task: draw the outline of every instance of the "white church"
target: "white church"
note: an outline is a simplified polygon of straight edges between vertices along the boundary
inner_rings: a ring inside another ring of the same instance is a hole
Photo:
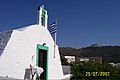
[[[64,75],[62,67],[60,58],[59,49],[57,45],[54,41],[48,29],[47,23],[48,19],[47,11],[45,10],[43,6],[41,8],[40,6],[38,11],[39,15],[38,24],[32,25],[17,29],[13,30],[5,31],[0,33],[0,78],[3,78],[9,80],[11,79],[30,80],[30,64],[33,63],[35,65],[44,69],[41,80],[42,79],[47,80],[51,79],[55,80],[56,79],[62,80],[63,79],[68,79],[70,78],[70,74]],[[55,43],[55,48],[54,46]]]

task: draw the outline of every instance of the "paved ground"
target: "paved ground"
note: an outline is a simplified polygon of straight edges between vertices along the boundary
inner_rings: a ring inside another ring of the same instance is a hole
[[[19,79],[9,78],[0,76],[0,80],[21,80]]]
[[[64,75],[69,74],[70,74],[70,69],[71,67],[67,65],[62,65]]]

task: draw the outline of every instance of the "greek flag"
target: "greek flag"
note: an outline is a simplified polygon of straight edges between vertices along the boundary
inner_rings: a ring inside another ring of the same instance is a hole
[[[50,25],[49,30],[51,34],[58,32],[57,31],[57,27],[56,22],[54,22]]]

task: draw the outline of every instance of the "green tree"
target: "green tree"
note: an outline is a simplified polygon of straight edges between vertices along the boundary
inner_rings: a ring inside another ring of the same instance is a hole
[[[67,59],[62,55],[61,56],[61,61],[62,65],[68,65]]]
[[[71,79],[79,79],[83,80],[96,79],[101,79],[108,80],[112,79],[112,80],[116,79],[120,79],[120,69],[112,66],[113,65],[111,65],[107,63],[100,64],[95,62],[79,62],[71,64],[71,72],[72,76]]]

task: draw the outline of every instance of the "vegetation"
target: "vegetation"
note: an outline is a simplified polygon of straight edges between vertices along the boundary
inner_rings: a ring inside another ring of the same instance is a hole
[[[92,61],[86,62],[77,62],[70,64],[71,66],[71,73],[72,75],[71,80],[73,79],[88,80],[117,80],[115,79],[120,80],[120,69],[119,67],[115,67],[107,63],[120,63],[120,46],[99,46],[96,44],[88,47],[80,48],[79,48],[63,47],[59,49],[60,51],[61,56],[62,54],[61,58],[62,64],[67,64],[67,60],[64,57],[64,56],[69,55],[77,57],[102,57],[102,64],[99,63],[94,61],[90,62]]]
[[[62,65],[68,65],[67,59],[62,55],[61,56],[61,61]]]
[[[73,79],[88,80],[92,80],[90,79],[96,80],[100,79],[101,80],[113,80],[120,79],[120,68],[113,67],[112,65],[105,63],[101,64],[94,62],[78,62],[71,64],[71,73],[72,75],[71,80]]]

